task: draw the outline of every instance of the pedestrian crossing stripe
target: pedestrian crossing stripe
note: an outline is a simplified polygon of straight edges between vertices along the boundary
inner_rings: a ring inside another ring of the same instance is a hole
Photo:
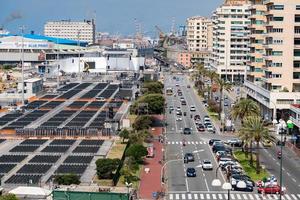
[[[201,144],[199,145],[203,144],[207,144],[207,142],[203,141],[198,141],[200,142],[196,141],[187,141],[186,143],[190,145],[190,144],[195,145]],[[171,145],[177,144],[178,146],[178,144],[182,145],[182,141],[167,141],[167,144],[173,144]]]
[[[167,197],[168,200],[224,200],[228,198],[228,194],[226,193],[182,193],[178,194],[173,193],[169,193]],[[231,193],[230,195],[230,199],[235,200],[277,200],[279,199],[279,195],[273,194],[261,195],[263,194],[243,193]],[[283,200],[300,200],[300,194],[284,194],[282,197]]]

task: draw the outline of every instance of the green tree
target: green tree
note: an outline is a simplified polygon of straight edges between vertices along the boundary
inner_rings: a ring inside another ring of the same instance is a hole
[[[268,128],[264,127],[264,124],[260,116],[249,116],[244,119],[244,122],[242,126],[242,132],[247,133],[250,137],[252,140],[256,142],[256,173],[259,174],[260,172],[260,150],[259,145],[263,138],[264,139],[271,139]]]
[[[67,185],[76,184],[76,185],[80,184],[80,177],[75,174],[67,174],[63,175],[56,175],[54,181],[54,182],[59,184],[60,185]]]
[[[137,117],[134,122],[132,126],[134,129],[138,131],[150,128],[150,126],[152,123],[152,117],[148,115],[141,115]]]
[[[126,129],[123,129],[119,134],[119,135],[122,139],[123,144],[125,139],[129,139],[130,132]]]
[[[212,86],[214,82],[219,79],[219,75],[214,71],[210,70],[206,70],[205,73],[205,77],[206,75],[207,79],[208,77]],[[213,98],[213,94],[212,90],[209,90],[209,99],[212,99]]]
[[[137,163],[141,163],[143,162],[142,158],[148,154],[147,148],[140,144],[134,144],[130,146],[126,151],[125,155],[128,156],[133,157],[134,159]]]
[[[231,84],[222,79],[222,78],[219,77],[215,79],[215,83],[217,84],[219,88],[220,96],[220,98],[221,96],[219,105],[220,109],[219,116],[219,121],[221,118],[221,114],[223,111],[223,105],[222,107],[223,99],[223,94],[224,90],[229,91],[231,90],[232,86]]]
[[[113,173],[118,167],[121,164],[121,160],[119,159],[112,159],[107,158],[103,159],[98,159],[96,162],[96,168],[98,177],[102,179],[111,179],[113,177]]]
[[[231,108],[230,114],[234,120],[239,119],[240,119],[242,124],[243,124],[245,118],[249,116],[259,116],[260,114],[260,109],[257,103],[250,99],[241,99],[237,104],[236,103],[232,109]],[[244,133],[247,135],[245,135],[241,138],[244,138],[244,146],[246,150],[245,155],[247,157],[248,157],[248,153],[249,149],[250,149],[250,164],[253,164],[252,147],[252,138],[249,138],[247,134],[248,134],[249,133]],[[250,145],[250,148],[249,147],[248,149],[248,145]],[[241,133],[242,135],[244,134],[242,133]]]
[[[0,196],[0,200],[18,200],[18,198],[13,194],[5,194],[7,195]]]
[[[143,84],[143,88],[144,92],[142,93],[149,94],[163,94],[163,90],[164,86],[161,82],[157,81],[148,81]]]
[[[141,96],[131,107],[131,113],[139,114],[140,112],[140,105],[142,104],[146,104],[142,106],[146,111],[147,109],[147,113],[152,114],[161,114],[164,112],[164,108],[165,100],[163,95],[161,94],[148,94]],[[143,114],[145,114],[144,112]]]
[[[233,106],[230,112],[231,117],[236,120],[236,119],[240,119],[242,124],[245,118],[245,117],[252,116],[259,116],[260,114],[260,109],[257,103],[254,101],[250,99],[241,99],[238,103]]]

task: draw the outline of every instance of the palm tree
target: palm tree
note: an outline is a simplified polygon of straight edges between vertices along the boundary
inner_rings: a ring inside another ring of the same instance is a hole
[[[196,85],[200,85],[201,86],[201,90],[204,84],[203,79],[203,77],[204,77],[206,73],[206,69],[205,69],[203,64],[199,64],[194,68],[196,69],[192,76],[195,79]]]
[[[221,78],[220,77],[216,77],[218,78],[215,78],[215,83],[218,85],[220,93],[220,98],[221,96],[219,106],[220,106],[219,119],[220,121],[221,117],[221,113],[223,112],[222,100],[223,102],[223,94],[224,90],[229,91],[230,91],[232,87],[231,83],[227,82]]]
[[[250,116],[259,116],[260,114],[260,109],[257,103],[254,101],[250,99],[241,99],[238,103],[234,105],[230,112],[231,117],[235,120],[238,119],[240,119],[242,124],[243,124],[244,118]]]
[[[260,172],[260,161],[259,157],[260,153],[259,143],[264,139],[271,139],[271,137],[269,133],[269,130],[265,127],[261,117],[257,116],[249,116],[245,118],[244,121],[241,131],[242,132],[247,133],[250,137],[252,141],[253,139],[256,143],[256,173],[259,174]]]
[[[213,82],[220,77],[219,76],[215,71],[210,70],[206,70],[205,75],[208,79],[209,78],[211,85],[213,85]],[[210,90],[209,98],[212,99],[213,92],[211,91]]]
[[[250,99],[242,99],[231,109],[230,113],[231,117],[236,120],[236,119],[240,119],[242,124],[243,124],[245,118],[249,116],[259,116],[260,114],[260,109],[257,103]],[[252,138],[250,142],[250,140],[244,137],[242,137],[246,139],[244,141],[243,139],[245,150],[246,148],[246,152],[245,156],[248,157],[248,153],[249,149],[250,149],[250,164],[253,164],[252,147]],[[248,145],[250,145],[250,148],[249,147],[248,149]]]

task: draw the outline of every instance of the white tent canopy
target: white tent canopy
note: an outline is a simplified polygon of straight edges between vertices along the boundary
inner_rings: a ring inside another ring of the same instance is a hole
[[[40,187],[29,187],[21,186],[9,191],[9,193],[14,194],[18,197],[25,197],[23,196],[30,197],[28,196],[37,197],[46,197],[50,195],[51,193],[51,191]]]

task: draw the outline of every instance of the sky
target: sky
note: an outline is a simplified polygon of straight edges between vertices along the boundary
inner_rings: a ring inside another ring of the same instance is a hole
[[[179,25],[184,25],[187,17],[198,15],[211,17],[211,13],[225,0],[0,0],[0,25],[12,33],[20,33],[19,27],[24,24],[27,32],[34,31],[39,34],[43,34],[43,26],[46,21],[68,19],[81,21],[84,19],[89,19],[96,15],[96,29],[100,32],[108,32],[112,34],[129,35],[134,35],[136,30],[135,21],[141,24],[143,32],[147,35],[155,35],[155,25],[158,25],[164,32],[170,32],[173,22],[178,29]]]

